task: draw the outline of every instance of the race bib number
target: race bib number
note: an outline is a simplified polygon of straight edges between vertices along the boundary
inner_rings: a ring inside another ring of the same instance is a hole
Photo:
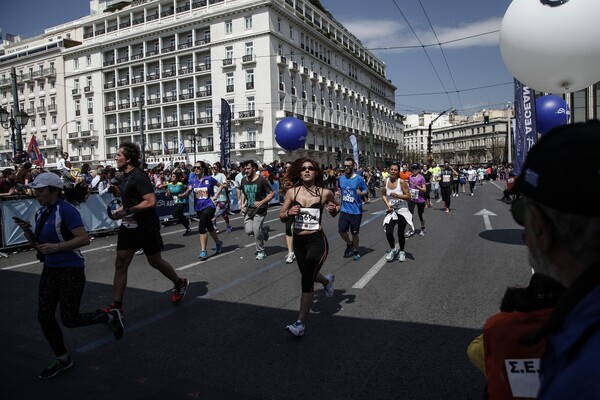
[[[208,194],[208,188],[194,188],[194,192],[196,199],[203,200],[208,199],[209,195]]]
[[[513,397],[537,398],[536,397],[540,384],[539,379],[540,359],[505,359],[505,366]]]
[[[449,175],[443,175],[442,177],[442,181],[447,183],[448,182],[452,181],[451,180],[451,176]]]
[[[121,225],[129,229],[133,229],[138,227],[137,223],[133,218],[132,216],[126,216],[122,218]]]
[[[342,197],[342,201],[350,203],[354,203],[355,201],[355,199],[350,189],[345,189]]]
[[[295,229],[301,230],[305,230],[314,231],[319,230],[320,209],[312,208],[301,208],[300,213],[296,215],[294,221],[294,225]]]
[[[419,190],[417,189],[410,189],[410,193],[411,199],[418,199],[419,197]]]

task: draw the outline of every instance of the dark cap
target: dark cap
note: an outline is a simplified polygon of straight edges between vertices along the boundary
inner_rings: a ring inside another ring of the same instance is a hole
[[[418,164],[412,164],[410,168],[412,170],[419,170],[420,168]]]
[[[539,203],[548,207],[565,213],[599,217],[600,213],[600,207],[593,201],[585,201],[574,203],[564,192],[585,192],[590,199],[600,199],[600,121],[594,120],[588,122],[563,125],[552,130],[542,137],[539,141],[528,153],[521,173],[515,183],[515,192],[521,193]]]

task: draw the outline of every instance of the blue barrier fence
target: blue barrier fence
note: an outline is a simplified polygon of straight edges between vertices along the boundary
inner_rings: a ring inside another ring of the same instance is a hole
[[[22,231],[11,218],[15,216],[28,221],[33,225],[35,214],[40,206],[36,199],[30,198],[19,198],[17,199],[10,199],[0,202],[0,218],[2,225],[2,248],[22,245],[27,243]],[[86,231],[92,233],[116,231],[119,227],[121,221],[115,221],[109,218],[106,212],[107,204],[115,198],[110,194],[91,194],[86,201],[77,206],[82,218]],[[173,199],[162,190],[156,192],[157,202],[156,212],[161,220],[167,220],[171,218],[173,207]],[[230,210],[236,212],[240,210],[236,190],[229,190]],[[268,204],[279,204],[279,185],[276,180],[272,186],[275,193],[274,197]],[[186,216],[195,214],[193,207],[193,195],[190,195]]]

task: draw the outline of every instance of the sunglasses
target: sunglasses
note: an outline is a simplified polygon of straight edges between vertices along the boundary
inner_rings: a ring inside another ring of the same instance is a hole
[[[203,168],[202,167],[194,167],[194,170],[198,170]]]
[[[301,169],[301,171],[316,171],[315,167],[313,166],[302,166]]]
[[[344,168],[353,168],[353,165],[344,165]]]

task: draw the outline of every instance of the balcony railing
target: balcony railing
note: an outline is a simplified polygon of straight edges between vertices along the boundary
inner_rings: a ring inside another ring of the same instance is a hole
[[[200,64],[196,65],[196,72],[208,71],[211,70],[211,64]]]
[[[256,141],[248,141],[244,142],[240,142],[240,149],[251,149],[256,148]]]
[[[201,90],[196,92],[196,97],[204,97],[212,95],[212,90]]]
[[[222,60],[222,65],[225,66],[229,66],[233,65],[233,58],[227,58]]]
[[[115,87],[115,83],[114,81],[110,81],[104,84],[104,88],[107,89],[113,88]]]
[[[202,118],[198,118],[197,120],[197,124],[209,124],[213,122],[213,117],[204,117]]]
[[[213,150],[213,145],[208,145],[206,146],[199,146],[198,148],[198,152],[212,152]]]

